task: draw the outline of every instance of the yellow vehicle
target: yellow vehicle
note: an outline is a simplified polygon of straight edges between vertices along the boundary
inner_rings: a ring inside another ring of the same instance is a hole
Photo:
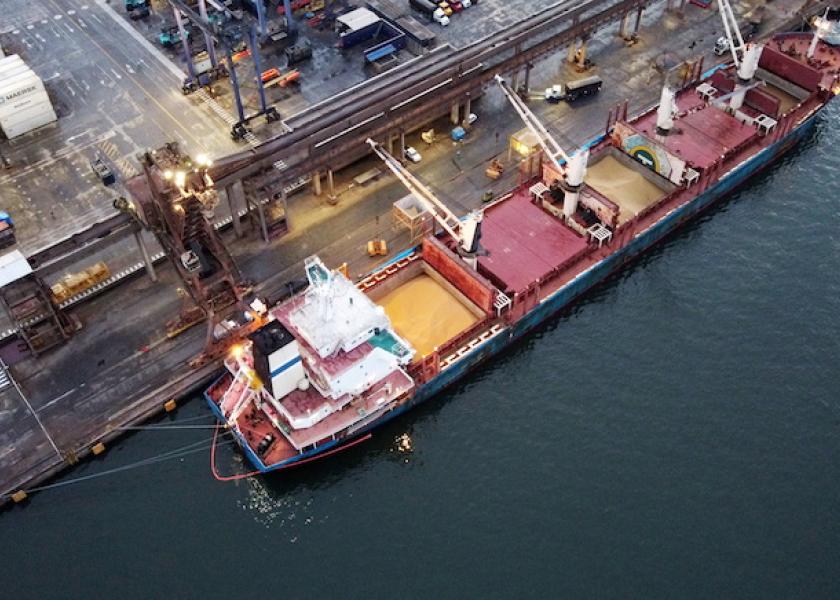
[[[447,17],[452,15],[453,14],[453,10],[448,3],[449,2],[443,1],[438,4],[439,8],[443,10],[444,13]]]

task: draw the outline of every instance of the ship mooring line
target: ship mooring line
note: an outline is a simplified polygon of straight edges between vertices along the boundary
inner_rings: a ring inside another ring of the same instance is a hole
[[[205,439],[164,453],[125,465],[104,471],[32,488],[25,490],[28,493],[39,492],[62,487],[134,469],[155,464],[176,458],[180,458],[194,453],[206,451],[208,448],[208,440]],[[233,444],[234,440],[230,440],[218,444],[219,446]],[[1,497],[10,499],[13,494],[5,494]],[[216,445],[214,439],[212,444]]]

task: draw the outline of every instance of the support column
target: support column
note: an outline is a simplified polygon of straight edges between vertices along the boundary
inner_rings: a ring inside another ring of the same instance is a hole
[[[471,115],[471,96],[469,92],[466,95],[465,106],[464,110],[465,114],[465,120],[470,118],[469,117],[470,113]]]
[[[262,72],[259,54],[259,46],[257,42],[257,36],[256,25],[252,25],[249,34],[250,48],[255,70],[255,78],[258,91],[258,95],[260,102],[261,114],[265,114],[267,109],[265,90],[262,80]],[[261,5],[262,0],[259,0],[258,5]]]
[[[321,183],[321,176],[319,171],[316,171],[312,178],[314,194],[317,196],[320,196],[322,192]]]
[[[335,204],[337,202],[337,198],[335,194],[334,181],[334,175],[332,169],[327,169],[328,196],[328,200],[331,204]]]
[[[533,65],[529,63],[525,67],[524,86],[526,95],[530,92],[530,75],[531,69]]]
[[[208,54],[213,68],[216,69],[218,65],[215,48],[212,37],[205,30],[203,33]],[[208,20],[208,14],[206,8],[206,0],[199,0],[199,14],[206,23]]]
[[[157,282],[158,280],[153,263],[151,259],[146,245],[142,235],[142,230],[137,229],[134,233],[137,243],[142,255],[147,274],[153,282]]]
[[[633,31],[633,35],[636,36],[640,27],[641,20],[643,12],[643,7],[640,7],[637,12]]]
[[[183,51],[185,56],[185,60],[187,64],[190,81],[195,81],[196,76],[191,54],[189,42],[185,29],[181,15],[180,10],[173,5],[173,10],[175,19],[178,29]]]
[[[386,148],[388,152],[388,153],[393,155],[393,136],[391,132],[387,132]]]
[[[405,140],[405,132],[401,130],[400,135],[400,150],[401,156],[405,156],[405,147],[406,149]]]
[[[620,23],[619,34],[621,38],[626,40],[628,37],[628,29],[630,18],[630,13],[626,13],[622,18]]]
[[[241,181],[239,181],[227,187],[224,191],[227,198],[229,208],[232,219],[232,223],[235,234],[237,238],[243,237],[242,225],[239,216],[239,209],[243,204],[244,196],[244,192]]]
[[[577,50],[578,41],[575,38],[570,44],[568,50],[567,58],[567,62],[574,63]]]
[[[450,112],[450,120],[453,125],[459,125],[459,105],[457,101],[452,104]]]
[[[518,87],[519,71],[517,68],[513,73],[511,80],[511,86],[514,92],[514,93],[518,93]]]
[[[256,200],[256,208],[257,208],[262,237],[265,242],[268,243],[269,239],[266,220],[265,215],[265,208],[262,202]]]
[[[288,201],[287,192],[285,187],[282,187],[280,194],[280,199],[282,203],[284,212],[284,216],[286,223],[286,228],[287,232],[291,230],[291,223],[288,208]]]

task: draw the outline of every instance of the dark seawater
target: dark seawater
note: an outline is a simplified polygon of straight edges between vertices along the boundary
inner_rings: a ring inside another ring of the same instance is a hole
[[[210,476],[207,452],[46,492],[0,516],[0,591],[2,598],[304,598],[409,597],[824,598],[840,596],[840,346],[840,104],[836,103],[821,117],[816,133],[781,162],[514,347],[441,396],[376,432],[373,439],[322,464],[267,478],[220,484]],[[136,433],[112,449],[105,460],[88,463],[68,477],[98,472],[208,438],[208,430]],[[244,468],[236,450],[221,448],[219,466],[230,473]],[[179,420],[208,414],[200,401],[179,411]],[[397,437],[409,435],[413,451],[399,452]]]

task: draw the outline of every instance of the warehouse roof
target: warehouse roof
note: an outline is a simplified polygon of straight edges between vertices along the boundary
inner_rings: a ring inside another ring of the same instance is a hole
[[[359,8],[340,16],[336,20],[344,25],[350,30],[355,31],[376,23],[380,21],[380,17],[367,8]]]

